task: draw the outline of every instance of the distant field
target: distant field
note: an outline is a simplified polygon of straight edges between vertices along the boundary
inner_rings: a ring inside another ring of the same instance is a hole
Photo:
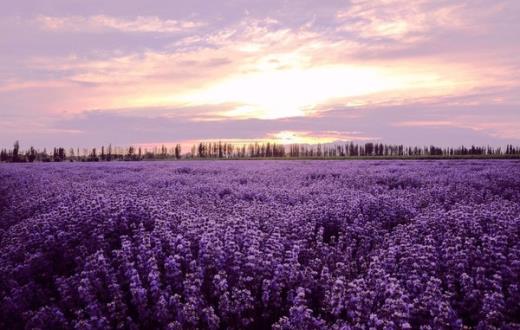
[[[84,329],[131,328],[162,329],[204,328],[219,329],[327,329],[374,328],[429,329],[473,327],[520,328],[520,160],[469,160],[362,160],[354,162],[324,161],[220,161],[0,164],[0,328]]]

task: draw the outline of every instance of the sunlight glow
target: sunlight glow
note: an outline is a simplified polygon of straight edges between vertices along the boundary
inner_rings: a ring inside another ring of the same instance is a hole
[[[269,141],[287,145],[288,144],[306,144],[327,143],[331,143],[339,141],[361,141],[373,139],[377,137],[372,137],[360,135],[359,132],[346,132],[326,131],[316,135],[316,132],[298,131],[280,131],[280,132],[269,134],[265,141]]]
[[[222,114],[231,117],[271,119],[288,117],[303,116],[313,112],[314,107],[326,102],[394,90],[411,89],[439,84],[437,76],[430,74],[421,74],[395,73],[387,69],[357,66],[332,65],[327,66],[304,68],[293,68],[281,70],[259,70],[254,72],[235,75],[225,80],[203,89],[181,96],[181,100],[193,104],[219,104],[232,102],[242,105]]]

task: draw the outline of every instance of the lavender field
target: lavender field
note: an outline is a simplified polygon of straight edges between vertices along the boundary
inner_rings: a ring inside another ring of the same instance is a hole
[[[0,164],[0,329],[82,329],[271,329],[436,329],[489,328],[520,329],[520,161],[205,161],[117,163]]]

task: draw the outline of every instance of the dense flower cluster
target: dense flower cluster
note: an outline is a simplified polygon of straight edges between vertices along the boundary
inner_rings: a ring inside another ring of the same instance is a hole
[[[210,161],[190,162],[0,165],[0,328],[83,329],[184,329],[188,328],[229,329],[265,328],[284,329],[359,329],[520,328],[520,161]]]

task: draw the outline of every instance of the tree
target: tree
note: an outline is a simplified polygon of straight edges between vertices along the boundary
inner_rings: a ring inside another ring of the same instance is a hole
[[[365,155],[368,156],[372,156],[374,151],[374,144],[372,143],[366,143],[365,146]]]
[[[12,161],[14,162],[18,162],[19,160],[19,143],[17,139],[14,144],[12,154]]]
[[[30,162],[34,162],[35,158],[36,160],[37,153],[35,149],[31,146],[28,152],[27,157],[28,161]]]
[[[180,159],[181,157],[181,145],[179,144],[178,143],[175,147],[174,154],[175,152],[175,157],[176,159]]]
[[[201,142],[200,141],[198,148],[198,154],[199,158],[205,157],[205,147],[203,143]]]
[[[0,162],[4,162],[8,161],[8,155],[7,150],[3,149],[0,152]]]
[[[44,162],[50,162],[51,160],[47,152],[46,148],[45,147],[41,155],[41,160]]]
[[[64,148],[63,147],[59,147],[61,148],[58,148],[58,156],[60,161],[64,161],[66,158],[66,153]]]
[[[93,148],[91,152],[89,157],[89,161],[95,161],[97,162],[99,160],[97,156],[97,153],[96,148]]]
[[[113,145],[109,144],[107,152],[106,159],[107,161],[111,161],[112,159],[112,146]]]
[[[134,160],[135,148],[132,146],[131,145],[128,149],[126,157],[126,160]]]
[[[162,145],[161,148],[161,152],[160,156],[162,159],[166,159],[168,154],[167,153],[167,149],[165,145]]]
[[[66,156],[65,149],[61,147],[57,148],[54,148],[53,151],[53,161],[57,162],[61,162],[65,160],[66,158]]]

